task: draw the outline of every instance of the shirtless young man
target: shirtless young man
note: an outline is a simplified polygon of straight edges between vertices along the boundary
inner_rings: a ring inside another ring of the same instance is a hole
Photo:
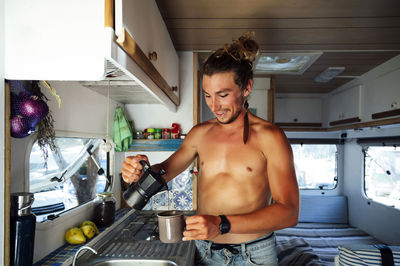
[[[196,265],[219,265],[223,264],[240,265],[277,265],[274,231],[297,224],[299,205],[299,193],[295,173],[291,148],[284,134],[279,128],[268,122],[251,114],[247,109],[247,99],[252,89],[252,63],[259,47],[250,35],[244,35],[230,45],[218,50],[207,59],[203,67],[203,89],[207,104],[217,118],[195,126],[188,134],[180,148],[165,161],[152,167],[166,170],[165,180],[169,181],[188,167],[198,155],[200,159],[199,198],[198,214],[187,218],[183,240],[196,240],[197,251],[196,258]],[[138,161],[148,158],[142,155],[127,158],[123,164],[122,175],[126,182],[137,182],[141,176],[142,167]]]

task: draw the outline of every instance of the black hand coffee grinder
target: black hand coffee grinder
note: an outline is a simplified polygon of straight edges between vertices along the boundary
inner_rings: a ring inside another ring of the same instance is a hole
[[[163,169],[158,172],[154,171],[147,163],[147,162],[143,160],[139,162],[142,164],[144,173],[138,182],[131,184],[129,188],[122,194],[127,204],[131,207],[137,210],[141,210],[147,203],[152,196],[161,191],[168,188],[166,183],[162,176],[165,172]]]

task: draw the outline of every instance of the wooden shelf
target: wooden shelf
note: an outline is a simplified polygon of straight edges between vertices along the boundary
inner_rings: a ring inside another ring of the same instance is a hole
[[[298,122],[300,123],[295,122],[291,123],[279,122],[276,123],[276,125],[282,127],[314,127],[322,127],[322,123],[304,123]]]
[[[128,151],[175,151],[179,148],[183,141],[183,139],[134,139],[132,144],[130,146]]]
[[[386,111],[372,114],[372,119],[376,119],[385,118],[389,117],[394,116],[400,115],[400,109],[393,109],[395,110]]]
[[[329,125],[332,126],[345,124],[352,123],[356,123],[361,122],[361,119],[358,117],[355,117],[351,118],[340,120],[330,122]]]

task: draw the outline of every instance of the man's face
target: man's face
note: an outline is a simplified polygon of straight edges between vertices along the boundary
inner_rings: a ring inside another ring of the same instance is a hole
[[[243,92],[234,81],[234,72],[227,72],[225,73],[217,73],[210,76],[208,75],[203,75],[203,90],[205,97],[206,102],[211,111],[213,112],[216,117],[217,121],[222,124],[227,124],[233,122],[240,114],[243,109],[244,100],[247,97],[251,90],[251,80]]]

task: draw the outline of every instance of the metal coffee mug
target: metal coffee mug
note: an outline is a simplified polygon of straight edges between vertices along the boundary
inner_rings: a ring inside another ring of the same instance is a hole
[[[183,232],[185,227],[184,213],[181,211],[173,210],[171,211],[165,211],[158,214],[159,237],[161,242],[166,243],[176,243],[182,241],[183,236]]]

